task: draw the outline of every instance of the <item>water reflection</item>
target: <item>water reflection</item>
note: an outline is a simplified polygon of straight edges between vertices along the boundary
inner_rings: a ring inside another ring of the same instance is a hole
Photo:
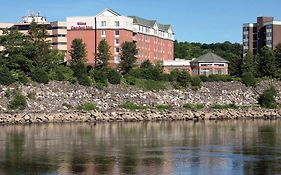
[[[216,122],[212,121],[198,122],[184,122],[159,122],[137,123],[110,123],[88,124],[58,124],[23,126],[0,126],[0,175],[21,174],[143,174],[193,174],[278,174],[281,170],[281,141],[279,136],[281,133],[280,129],[281,121],[230,121]]]

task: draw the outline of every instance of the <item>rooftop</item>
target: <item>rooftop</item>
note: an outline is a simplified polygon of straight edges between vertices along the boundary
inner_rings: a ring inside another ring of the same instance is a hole
[[[201,62],[214,63],[228,63],[228,61],[217,55],[211,52],[208,53],[203,55],[191,61],[192,62],[196,62],[203,63]]]

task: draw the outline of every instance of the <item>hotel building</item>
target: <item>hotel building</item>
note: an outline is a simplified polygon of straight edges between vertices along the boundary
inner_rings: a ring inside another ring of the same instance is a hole
[[[258,17],[256,23],[249,23],[243,24],[243,53],[245,56],[248,52],[252,52],[254,55],[258,53],[263,46],[269,46],[267,47],[274,49],[280,42],[281,44],[281,21],[274,21],[274,17]]]
[[[95,53],[97,53],[97,49],[99,42],[104,38],[110,46],[110,51],[114,59],[109,60],[109,64],[114,67],[120,62],[121,44],[127,41],[136,43],[138,51],[137,59],[137,63],[140,63],[145,60],[149,60],[153,63],[158,61],[173,60],[174,50],[174,33],[171,25],[164,25],[159,23],[155,20],[148,20],[134,16],[124,16],[110,9],[106,9],[95,16],[79,17],[67,17],[67,59],[70,60],[69,49],[70,51],[72,42],[76,38],[82,39],[86,46],[87,52],[87,63],[90,65],[95,65]]]
[[[1,29],[9,29],[13,28],[24,34],[27,34],[30,27],[31,22],[34,21],[39,25],[41,25],[45,27],[48,35],[47,40],[50,44],[53,49],[57,49],[61,51],[66,52],[67,50],[67,41],[66,34],[67,36],[66,22],[58,21],[50,22],[49,23],[45,17],[38,15],[40,14],[34,15],[36,14],[30,14],[30,15],[22,17],[21,21],[17,23],[0,23],[0,35],[4,34],[3,33]]]

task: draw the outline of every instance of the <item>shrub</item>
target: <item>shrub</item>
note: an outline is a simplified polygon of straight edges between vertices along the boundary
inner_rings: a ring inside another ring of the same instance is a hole
[[[27,84],[29,80],[25,73],[22,71],[12,71],[12,76],[14,77],[15,81],[17,81],[23,84]]]
[[[146,109],[146,107],[142,105],[137,104],[129,101],[127,101],[123,102],[120,106],[120,107],[131,110],[141,110]]]
[[[79,110],[88,111],[97,110],[98,109],[96,105],[97,104],[92,103],[88,102],[90,103],[85,103],[79,106],[78,108]]]
[[[200,78],[202,82],[206,82],[210,81],[209,77],[205,75],[200,75],[199,78]]]
[[[37,68],[39,69],[34,69],[36,70],[32,71],[32,80],[37,82],[40,83],[48,84],[49,80],[47,72],[45,70],[41,69]]]
[[[194,76],[193,78],[192,76],[191,85],[194,87],[201,88],[202,84],[201,80],[198,76]]]
[[[8,107],[10,109],[14,110],[18,109],[23,110],[27,107],[27,103],[26,99],[24,95],[21,94],[23,93],[17,92],[16,91],[15,95],[11,101],[9,102]]]
[[[204,108],[204,104],[195,104],[187,103],[183,105],[183,108],[190,110],[200,110]]]
[[[107,73],[107,78],[109,83],[114,84],[120,84],[121,80],[121,76],[117,71],[113,69],[109,69]]]
[[[242,79],[242,83],[246,85],[247,87],[251,86],[255,87],[257,83],[257,81],[253,74],[254,73],[248,72],[247,72],[243,74],[241,78]]]
[[[129,85],[133,85],[144,90],[153,91],[158,91],[160,90],[167,89],[168,85],[168,82],[160,81],[149,80],[143,79],[138,79],[133,77],[129,78],[129,76],[126,80],[126,81],[128,84]]]
[[[126,76],[125,79],[126,84],[131,85],[136,85],[137,81],[138,80],[134,77],[130,76]]]
[[[191,81],[191,76],[187,73],[189,72],[183,71],[181,71],[178,75],[176,79],[177,84],[182,87],[186,87],[188,86],[190,81]]]
[[[70,67],[64,66],[58,66],[58,67],[49,73],[49,78],[50,80],[63,81],[67,81],[72,82],[72,83],[77,81],[77,78],[74,77],[74,72]]]
[[[95,81],[96,82],[106,84],[107,82],[107,70],[105,69],[94,69],[90,71],[90,75]]]
[[[229,75],[209,75],[209,81],[219,81],[228,82],[232,81],[232,77]]]
[[[15,82],[16,81],[12,74],[8,69],[9,68],[0,68],[0,84],[5,85],[9,85]]]
[[[92,84],[91,80],[87,75],[83,75],[77,78],[79,84],[85,86],[91,86]]]
[[[172,105],[168,105],[170,104],[166,105],[158,105],[155,107],[159,110],[171,110],[173,108]]]
[[[258,102],[262,107],[271,108],[275,108],[277,107],[277,103],[275,99],[276,95],[277,97],[277,92],[274,86],[271,86],[271,87],[265,90],[258,98]]]

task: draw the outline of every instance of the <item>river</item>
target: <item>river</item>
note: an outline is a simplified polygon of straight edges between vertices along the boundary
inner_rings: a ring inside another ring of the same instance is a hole
[[[233,120],[231,121],[214,121],[192,122],[188,121],[168,122],[108,123],[81,123],[14,126],[0,126],[0,175],[11,175],[40,174],[49,175],[66,174],[133,174],[145,175],[178,174],[197,175],[251,174],[272,175],[281,173],[281,121],[267,121],[259,120],[253,121]]]

